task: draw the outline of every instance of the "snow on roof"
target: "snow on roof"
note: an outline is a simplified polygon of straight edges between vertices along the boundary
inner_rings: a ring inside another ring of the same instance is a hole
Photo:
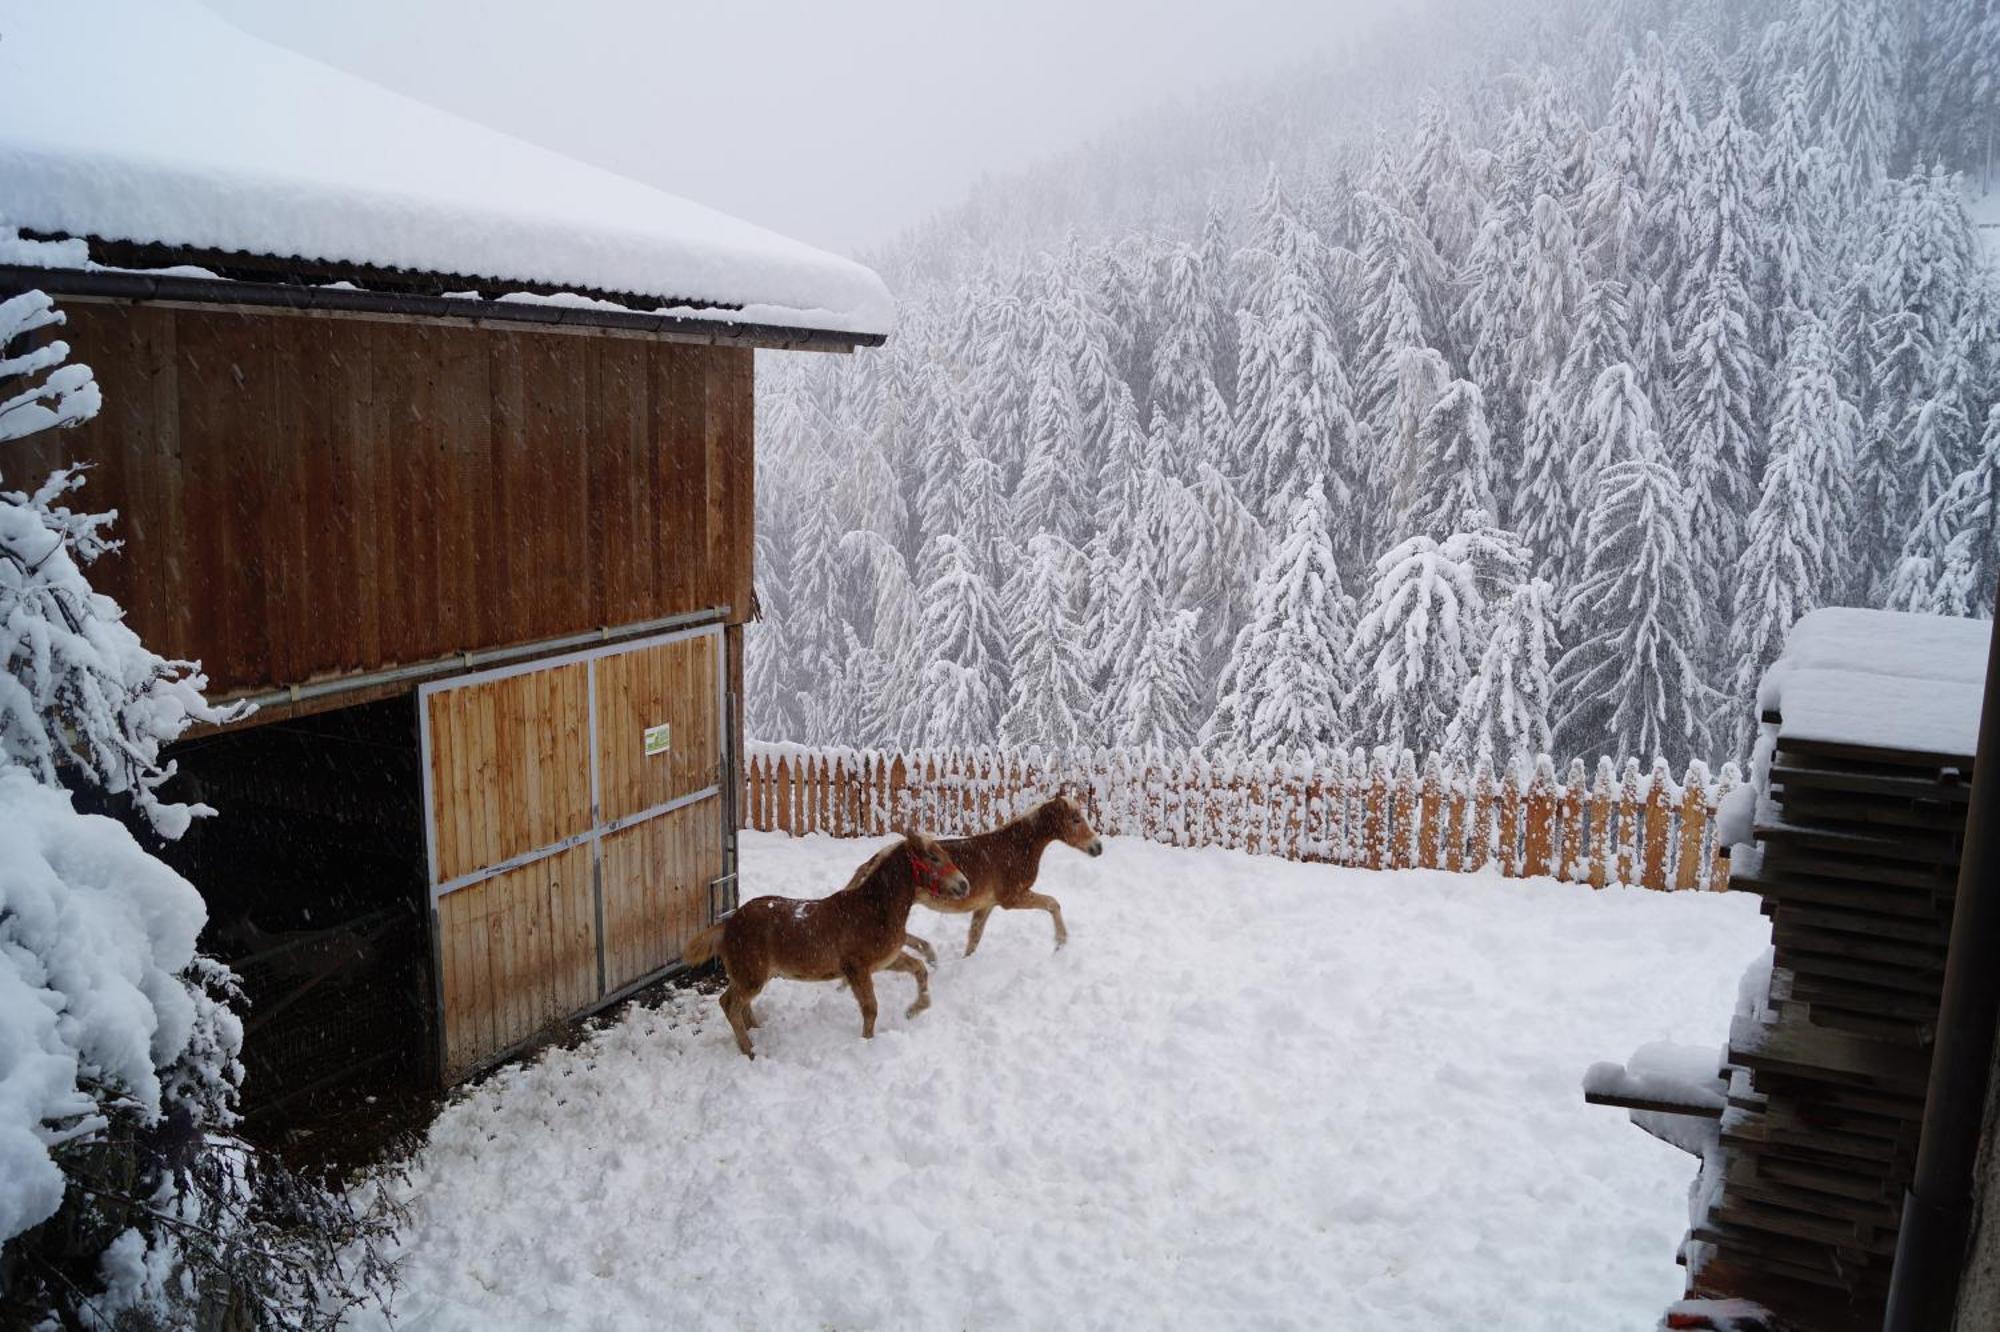
[[[1759,709],[1780,714],[1779,739],[1968,757],[1976,751],[1991,623],[1971,619],[1851,608],[1826,608],[1806,614],[1790,631],[1784,652],[1764,676],[1759,693]]]
[[[0,0],[0,225],[101,239],[473,277],[532,286],[637,294],[683,315],[876,337],[894,326],[893,300],[874,271],[677,197],[463,119],[243,32],[190,0]],[[690,301],[741,307],[727,311],[673,308]]]

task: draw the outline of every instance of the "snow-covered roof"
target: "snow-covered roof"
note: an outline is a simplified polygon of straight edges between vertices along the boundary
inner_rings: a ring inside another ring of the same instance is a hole
[[[871,343],[892,330],[894,303],[874,271],[724,214],[460,118],[246,33],[190,0],[0,0],[0,226],[115,242],[462,277],[544,293],[575,290],[684,317],[849,334]]]

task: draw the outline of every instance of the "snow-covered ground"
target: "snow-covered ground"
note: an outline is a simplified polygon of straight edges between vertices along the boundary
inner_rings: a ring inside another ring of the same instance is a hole
[[[1042,913],[998,913],[974,959],[960,959],[966,920],[917,913],[911,924],[941,947],[931,1010],[909,1021],[907,977],[882,976],[878,1037],[862,1043],[853,998],[832,986],[775,982],[760,1003],[759,1060],[741,1058],[711,997],[678,991],[656,1010],[635,1007],[579,1048],[501,1072],[443,1112],[414,1174],[398,1325],[414,1328],[1142,1328],[1647,1329],[1682,1287],[1673,1259],[1695,1161],[1580,1099],[1583,1069],[1657,1039],[1721,1043],[1741,972],[1768,942],[1754,900],[1422,872],[1372,873],[1117,840],[1100,861],[1050,849],[1042,887],[1062,899],[1072,943],[1058,954]],[[840,885],[874,843],[744,835],[745,894],[819,895]]]

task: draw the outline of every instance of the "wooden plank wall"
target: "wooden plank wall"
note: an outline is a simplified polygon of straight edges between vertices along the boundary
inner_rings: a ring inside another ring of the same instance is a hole
[[[202,660],[216,697],[730,604],[738,621],[749,616],[752,556],[752,354],[748,349],[699,347],[640,338],[266,311],[202,310],[70,301],[64,337],[101,382],[106,409],[93,423],[16,444],[4,471],[9,484],[27,484],[62,462],[97,462],[82,501],[93,509],[117,508],[125,551],[93,567],[94,582],[126,608],[134,627],[157,652]]]
[[[578,845],[450,890],[437,900],[437,946],[446,1080],[455,1081],[485,1061],[678,959],[687,940],[709,921],[709,884],[723,872],[725,836],[719,679],[724,633],[717,631],[431,690],[423,698],[429,733],[432,831],[438,886],[593,832]],[[612,833],[604,826],[706,790],[709,796]],[[645,756],[643,730],[664,721],[674,728],[668,753]],[[598,752],[590,752],[593,673]],[[592,817],[592,761],[597,765],[599,808]]]
[[[600,658],[596,663],[602,819],[611,822],[721,782],[718,707],[718,635],[702,635]],[[646,757],[642,733],[661,722],[672,726],[669,753]]]
[[[591,827],[586,663],[579,662],[429,694],[426,700],[431,740],[430,765],[437,877],[442,883],[586,832]]]
[[[443,1028],[446,1081],[455,1081],[486,1058],[589,1006],[597,997],[596,929],[592,891],[592,847],[584,844],[443,896],[437,904],[440,989],[446,1019]]]
[[[722,800],[716,795],[606,836],[602,843],[607,992],[617,990],[680,956],[686,942],[708,922],[708,884],[722,873]]]

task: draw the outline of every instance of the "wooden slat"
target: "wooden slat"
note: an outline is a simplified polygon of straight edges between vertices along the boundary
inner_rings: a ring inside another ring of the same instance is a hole
[[[431,694],[432,772],[440,881],[450,881],[585,831],[590,827],[588,774],[580,731],[588,701],[584,664],[575,663]],[[550,762],[550,735],[558,747]]]
[[[588,1004],[589,995],[576,983],[580,960],[575,927],[577,905],[589,906],[591,887],[591,851],[586,844],[446,895],[438,904],[446,1079],[453,1080],[496,1055],[535,1036],[551,1022]],[[594,973],[594,943],[589,961]]]
[[[615,990],[675,961],[690,936],[706,923],[709,883],[721,873],[721,799],[712,797],[612,834],[603,839],[604,899],[608,989]]]
[[[23,475],[57,459],[99,462],[86,492],[93,509],[117,508],[125,552],[92,572],[156,651],[203,661],[215,697],[731,603],[739,619],[749,613],[752,353],[742,350],[396,321],[73,303],[64,336],[102,384],[106,409],[79,429],[23,445],[13,467]]]

